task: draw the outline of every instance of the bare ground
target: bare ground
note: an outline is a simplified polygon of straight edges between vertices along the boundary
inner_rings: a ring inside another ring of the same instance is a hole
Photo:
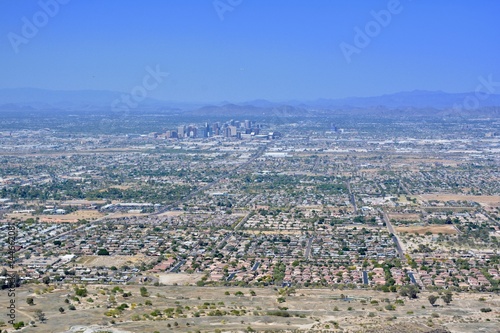
[[[140,297],[139,286],[131,285],[119,285],[125,291],[130,291],[132,296],[124,298],[121,290],[114,294],[110,291],[115,285],[87,285],[88,296],[80,298],[80,302],[70,300],[76,307],[76,311],[69,310],[65,299],[74,296],[73,286],[65,285],[60,289],[37,296],[30,289],[34,286],[23,286],[17,290],[17,320],[29,322],[36,309],[44,311],[48,320],[44,323],[36,323],[36,327],[23,328],[23,332],[85,333],[110,332],[116,333],[145,332],[214,332],[217,328],[224,332],[245,332],[249,326],[259,332],[292,332],[312,332],[331,331],[376,333],[381,332],[454,332],[458,333],[473,332],[498,333],[500,301],[497,295],[465,293],[452,295],[454,299],[448,307],[438,302],[438,306],[432,307],[427,300],[429,293],[423,292],[417,300],[403,299],[405,304],[394,304],[398,294],[363,290],[300,289],[290,296],[285,296],[286,302],[277,303],[278,292],[273,287],[253,288],[257,296],[251,296],[249,288],[225,287],[147,286],[149,297]],[[129,307],[114,316],[106,316],[104,312],[126,303]],[[167,308],[180,308],[182,313],[174,313],[171,319],[163,312]],[[218,316],[208,316],[209,312],[218,309],[229,314]],[[35,298],[35,306],[28,306],[25,301],[28,296]],[[269,311],[282,311],[290,317],[270,315]],[[6,291],[1,291],[0,304],[6,304]],[[396,306],[395,310],[385,310],[386,301]],[[493,312],[485,313],[478,310],[484,307],[492,308]],[[158,310],[163,314],[157,317],[150,314]],[[236,291],[242,291],[245,296],[235,296]],[[341,294],[348,296],[348,300],[341,300]],[[59,307],[65,308],[64,314],[58,311]],[[112,293],[116,303],[109,299]],[[339,329],[333,330],[337,324]],[[147,306],[146,301],[152,302]]]
[[[457,229],[452,225],[430,225],[428,226],[407,226],[395,227],[395,231],[396,231],[400,233],[406,232],[410,233],[423,234],[430,232],[433,234],[438,234],[440,233],[445,234],[449,234],[453,235],[458,233]]]

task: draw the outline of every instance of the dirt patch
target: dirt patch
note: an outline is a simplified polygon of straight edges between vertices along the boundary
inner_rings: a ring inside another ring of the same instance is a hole
[[[170,274],[164,273],[158,275],[160,283],[164,284],[165,285],[193,285],[203,277],[203,274],[192,274],[172,273]]]
[[[68,214],[64,215],[60,215],[40,216],[40,221],[45,222],[58,222],[56,223],[67,222],[71,223],[73,222],[77,222],[82,219],[89,220],[95,220],[101,218],[106,215],[95,210],[81,210]]]
[[[95,220],[103,217],[106,215],[96,210],[79,210],[77,211],[63,215],[35,215],[28,213],[15,213],[7,214],[6,217],[8,219],[18,219],[23,220],[29,218],[39,218],[39,222],[56,223],[75,223],[82,219],[91,220]]]
[[[471,201],[476,202],[482,205],[495,206],[500,206],[500,196],[480,196],[468,195],[446,194],[426,194],[419,196],[425,200],[434,200],[446,202],[447,201]]]
[[[145,217],[149,215],[146,213],[125,212],[115,212],[117,213],[112,213],[107,215],[105,218],[108,219],[117,219],[127,217],[129,218],[134,217]]]
[[[400,233],[404,233],[405,232],[409,233],[424,234],[428,232],[430,232],[433,234],[440,234],[438,233],[447,234],[457,234],[458,232],[456,228],[454,226],[450,225],[433,225],[431,226],[414,226],[396,227],[395,230],[396,231]]]
[[[113,266],[118,267],[125,265],[134,265],[135,263],[142,262],[148,263],[155,259],[141,255],[131,256],[125,256],[117,255],[115,256],[83,256],[79,258],[76,262],[78,264],[87,267],[96,267],[100,266],[109,267]]]
[[[390,213],[392,214],[388,214],[390,220],[394,220],[407,221],[419,221],[420,219],[420,215],[418,214],[410,214],[394,213]]]

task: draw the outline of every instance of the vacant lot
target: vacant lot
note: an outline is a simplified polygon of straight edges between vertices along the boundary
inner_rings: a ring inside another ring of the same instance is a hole
[[[400,233],[406,232],[409,233],[424,234],[428,232],[432,233],[433,234],[440,234],[438,233],[447,234],[457,234],[458,232],[456,228],[452,225],[432,225],[428,226],[414,226],[396,227],[395,230]]]
[[[80,210],[69,214],[63,215],[40,216],[40,220],[43,222],[76,222],[82,219],[91,220],[95,220],[103,217],[106,215],[96,210]]]
[[[419,196],[425,200],[434,200],[446,202],[447,201],[471,201],[476,202],[482,205],[491,206],[500,206],[500,196],[482,196],[466,195],[444,194],[426,194]]]
[[[29,218],[39,218],[40,222],[61,223],[73,223],[77,222],[82,219],[91,220],[95,220],[104,217],[105,215],[96,210],[79,210],[72,213],[63,215],[38,215],[23,213],[12,213],[6,215],[6,219],[14,219],[25,220]]]
[[[391,213],[389,214],[388,215],[390,220],[403,221],[420,221],[420,215],[418,214],[411,214],[395,213]]]
[[[78,264],[87,267],[99,267],[97,266],[109,267],[113,266],[118,267],[125,265],[133,265],[137,263],[142,262],[148,263],[154,259],[150,257],[142,256],[144,255],[128,256],[115,255],[113,256],[83,256],[79,258],[76,262]]]
[[[160,283],[164,284],[165,285],[194,285],[198,281],[205,275],[203,274],[192,274],[174,273],[170,274],[164,273],[158,274],[158,275]]]

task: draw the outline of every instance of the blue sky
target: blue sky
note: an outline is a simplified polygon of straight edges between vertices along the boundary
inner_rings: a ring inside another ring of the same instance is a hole
[[[312,1],[284,0],[154,0],[137,1],[115,0],[1,0],[0,25],[0,88],[30,87],[63,90],[96,89],[128,92],[142,82],[147,72],[146,67],[158,68],[170,74],[148,95],[159,99],[182,101],[243,101],[262,98],[277,101],[296,99],[336,98],[356,96],[370,96],[417,89],[456,92],[473,91],[478,84],[478,77],[492,75],[495,81],[500,81],[500,2],[493,0],[462,1],[400,0],[383,1],[321,0]],[[53,4],[58,1],[57,13],[51,16],[45,14],[42,3]],[[368,42],[356,43],[356,26],[365,34],[369,31]],[[383,25],[377,22],[372,13],[390,13]],[[355,52],[346,57],[340,45],[356,48]],[[24,26],[31,23],[39,30],[34,33]]]

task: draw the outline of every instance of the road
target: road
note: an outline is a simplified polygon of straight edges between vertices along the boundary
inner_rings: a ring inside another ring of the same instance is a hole
[[[251,216],[251,212],[250,212],[243,218],[242,218],[240,222],[234,227],[234,231],[239,230],[246,222],[250,217]]]
[[[408,277],[409,275],[410,280],[413,284],[417,284],[416,280],[413,273],[412,272],[408,272]]]
[[[320,159],[319,157],[316,157],[314,163],[313,167],[311,168],[310,172],[314,172],[314,171],[317,167],[319,163]]]
[[[242,218],[240,222],[234,227],[233,231],[230,232],[225,235],[224,238],[220,241],[212,252],[212,256],[214,256],[216,251],[216,250],[221,249],[225,246],[230,237],[233,235],[236,230],[240,229],[249,218],[251,216],[251,212],[249,212],[246,216]]]
[[[487,217],[490,221],[491,222],[496,224],[500,226],[500,221],[497,220],[492,217],[483,209],[481,209],[481,213]],[[461,233],[458,228],[454,227],[460,232]]]
[[[399,182],[399,186],[405,191],[407,195],[411,196],[412,195],[411,193],[406,186],[400,179]]]
[[[384,222],[385,222],[389,233],[393,235],[392,238],[396,246],[396,248],[400,258],[403,260],[405,260],[404,252],[403,251],[401,247],[398,239],[395,232],[393,227],[385,211],[381,210]]]
[[[354,194],[352,193],[350,183],[348,179],[347,184],[347,186],[349,195],[349,199],[351,203],[352,204],[354,209],[354,213],[357,214],[358,211],[356,202]]]
[[[304,257],[305,257],[305,260],[308,260],[311,252],[312,242],[313,244],[314,237],[310,237],[308,240],[308,242],[306,246],[306,249]]]
[[[176,265],[168,272],[173,273],[177,272],[180,267],[186,263],[186,260],[182,260],[176,264]]]
[[[260,265],[260,262],[256,262],[252,268],[251,270],[254,271],[256,271]]]
[[[366,285],[370,284],[369,283],[368,275],[367,271],[364,271],[362,272],[363,276],[363,283]]]

